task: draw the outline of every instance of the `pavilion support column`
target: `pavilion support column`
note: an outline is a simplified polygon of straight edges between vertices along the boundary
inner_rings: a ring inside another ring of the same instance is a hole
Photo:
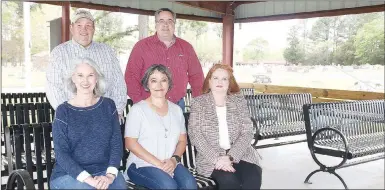
[[[61,31],[61,35],[62,33],[61,39],[62,43],[68,41],[70,38],[70,31],[69,26],[71,21],[70,20],[70,3],[68,1],[64,1],[62,7],[62,14]]]
[[[232,68],[233,64],[233,55],[234,35],[234,15],[228,14],[227,14],[223,16],[223,33],[222,37],[223,43],[223,48],[222,52],[223,52],[222,60],[223,64],[227,64],[231,66]]]

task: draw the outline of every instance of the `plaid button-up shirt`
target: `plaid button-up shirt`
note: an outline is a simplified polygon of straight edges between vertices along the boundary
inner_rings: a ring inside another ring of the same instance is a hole
[[[59,105],[73,97],[74,94],[69,90],[65,84],[64,79],[65,75],[69,72],[70,66],[73,62],[73,60],[79,56],[83,57],[87,57],[95,61],[101,69],[106,81],[106,92],[104,96],[112,99],[115,103],[119,114],[122,114],[127,102],[126,87],[122,71],[115,53],[112,48],[105,44],[101,43],[93,42],[86,48],[82,46],[73,40],[70,40],[55,47],[52,51],[50,56],[50,60],[46,74],[46,91],[47,97],[52,107],[56,109]]]

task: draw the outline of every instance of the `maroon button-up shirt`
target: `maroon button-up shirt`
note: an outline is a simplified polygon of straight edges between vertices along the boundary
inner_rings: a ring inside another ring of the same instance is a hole
[[[153,64],[162,64],[169,68],[172,75],[173,87],[166,95],[169,100],[175,103],[184,97],[186,93],[187,83],[189,83],[191,87],[193,97],[200,95],[202,89],[204,77],[203,71],[197,56],[191,44],[186,41],[176,37],[174,42],[168,49],[164,43],[160,41],[156,34],[154,35],[143,39],[136,43],[130,55],[125,72],[125,79],[127,87],[127,93],[134,103],[138,102],[147,98],[150,94],[144,90],[141,84],[141,80],[146,70]]]

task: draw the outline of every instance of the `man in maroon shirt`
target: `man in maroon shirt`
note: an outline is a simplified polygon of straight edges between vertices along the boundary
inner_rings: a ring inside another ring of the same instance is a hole
[[[127,87],[127,95],[136,103],[149,97],[149,93],[145,91],[141,84],[141,80],[146,70],[153,64],[163,64],[172,72],[173,87],[167,94],[167,98],[172,102],[178,104],[184,111],[184,102],[183,98],[186,93],[187,83],[189,83],[191,87],[193,97],[200,95],[203,84],[204,76],[203,71],[197,56],[191,44],[186,41],[179,38],[174,35],[176,18],[176,14],[168,8],[162,8],[155,12],[156,30],[156,34],[141,40],[136,43],[130,55],[125,72],[125,79]]]

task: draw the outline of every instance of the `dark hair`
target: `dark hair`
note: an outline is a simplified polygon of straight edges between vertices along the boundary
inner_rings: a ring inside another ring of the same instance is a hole
[[[157,22],[157,18],[160,13],[164,11],[170,12],[173,16],[174,22],[176,22],[176,13],[171,10],[168,8],[160,8],[162,9],[158,9],[155,13],[154,15],[155,17],[155,22]]]
[[[148,84],[149,79],[152,74],[156,71],[158,71],[166,75],[168,79],[169,89],[167,90],[171,90],[171,89],[173,85],[172,76],[171,78],[171,73],[167,67],[161,64],[154,64],[148,68],[144,74],[143,79],[142,77],[141,83],[145,91],[149,91]]]

